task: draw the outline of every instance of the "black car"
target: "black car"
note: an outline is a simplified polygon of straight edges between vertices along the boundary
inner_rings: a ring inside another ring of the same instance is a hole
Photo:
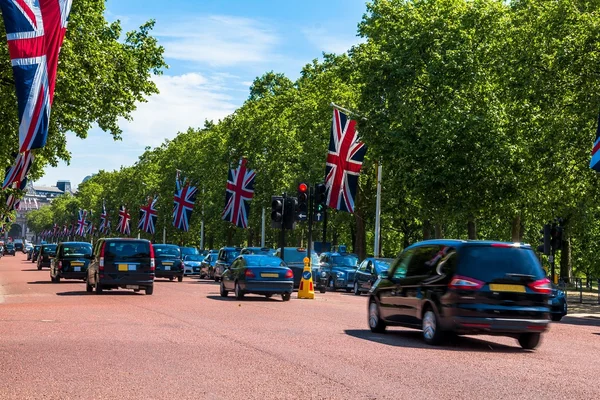
[[[15,242],[14,245],[15,251],[17,251],[24,252],[24,246],[22,242]]]
[[[55,283],[59,283],[61,279],[78,279],[85,280],[87,276],[87,269],[92,256],[92,245],[87,242],[62,242],[57,245],[56,255],[51,262],[50,273],[51,281]]]
[[[39,256],[39,252],[41,248],[41,245],[35,245],[33,248],[31,258],[31,262],[37,262],[38,256]]]
[[[393,259],[383,258],[375,258],[371,257],[364,260],[359,266],[355,274],[353,289],[354,295],[359,295],[363,292],[368,292],[376,281],[380,278],[385,277]]]
[[[155,271],[155,263],[153,247],[149,240],[137,239],[107,238],[99,240],[95,245],[94,252],[87,273],[86,288],[87,292],[91,292],[95,289],[96,293],[100,294],[106,289],[110,290],[119,288],[132,289],[137,292],[143,289],[148,296],[153,294]]]
[[[158,244],[153,245],[156,265],[155,276],[157,278],[167,278],[172,281],[177,278],[178,282],[182,282],[184,275],[184,268],[181,256],[181,252],[179,246],[170,244]]]
[[[57,244],[45,244],[41,246],[39,254],[37,258],[37,269],[40,270],[44,267],[50,268],[51,264],[51,259],[56,255]]]
[[[220,280],[223,273],[240,254],[242,248],[238,247],[225,247],[220,249],[214,269],[213,274],[214,280],[218,282]]]
[[[219,254],[219,250],[210,250],[201,262],[200,269],[200,277],[203,278],[214,279],[214,268]]]
[[[4,246],[4,255],[10,255],[15,256],[16,253],[14,244],[12,243],[6,243]]]
[[[348,292],[352,291],[354,284],[354,278],[358,265],[358,256],[348,253],[325,252],[320,254],[320,266],[318,276],[317,288],[319,288],[320,292],[324,292],[327,287],[334,292],[339,289],[343,289]]]
[[[549,301],[551,316],[552,321],[558,322],[567,314],[568,308],[566,296],[565,292],[560,288],[553,285],[552,290]]]
[[[531,246],[510,243],[479,241],[433,240],[421,242],[406,248],[392,264],[386,277],[379,279],[369,294],[368,311],[368,323],[372,332],[384,332],[387,326],[401,326],[422,329],[425,342],[429,344],[439,344],[447,332],[472,335],[476,334],[497,335],[515,337],[524,349],[534,349],[539,343],[543,332],[547,330],[549,323],[549,312],[548,301],[552,288]]]

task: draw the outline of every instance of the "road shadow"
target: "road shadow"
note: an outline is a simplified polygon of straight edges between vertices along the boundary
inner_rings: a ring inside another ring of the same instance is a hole
[[[185,281],[186,283],[191,284],[218,284],[218,282],[206,280],[197,280],[191,281],[187,280],[189,281]]]
[[[472,351],[491,353],[527,353],[528,351],[516,346],[510,346],[472,337],[452,336],[447,339],[443,345],[439,346],[430,346],[423,342],[422,333],[417,330],[391,330],[384,334],[378,334],[374,333],[369,330],[344,330],[347,335],[360,339],[396,347],[413,348],[433,350]]]
[[[38,271],[42,271],[45,269],[39,270],[37,268],[33,268],[31,269],[23,269],[20,271],[25,272],[31,272]],[[47,268],[46,270],[48,270]]]
[[[26,283],[32,285],[47,284],[57,284],[57,283],[53,282],[48,279],[47,281],[34,281],[28,282]]]
[[[105,290],[102,294],[98,295],[94,292],[88,292],[84,290],[82,291],[75,291],[59,292],[55,294],[58,296],[145,296],[145,293],[142,291],[138,292],[128,291],[122,290],[124,291],[117,291],[113,290],[109,291]]]
[[[207,296],[208,299],[213,300],[229,302],[276,302],[283,301],[280,295],[274,295],[270,298],[266,298],[265,296],[255,295],[245,295],[244,299],[238,301],[234,296],[230,294],[230,296],[226,297],[222,297],[219,295],[211,295]]]
[[[600,327],[600,317],[594,318],[596,317],[573,317],[566,315],[568,316],[563,317],[560,322],[553,322],[556,324],[566,324],[582,326],[591,326]]]

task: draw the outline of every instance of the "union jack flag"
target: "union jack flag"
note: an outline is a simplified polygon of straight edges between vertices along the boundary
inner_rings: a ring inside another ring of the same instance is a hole
[[[84,236],[85,234],[86,223],[87,211],[83,210],[79,210],[79,215],[77,225],[76,234],[80,236]]]
[[[86,221],[86,235],[93,236],[95,232],[96,229],[95,228],[93,221],[89,220],[90,221]],[[90,215],[91,217],[91,212]]]
[[[256,175],[255,170],[247,170],[247,160],[243,158],[240,160],[238,168],[229,170],[226,191],[226,204],[222,215],[222,219],[228,221],[237,226],[243,228],[247,228],[248,224],[248,219],[250,208],[249,202],[254,196],[254,182]]]
[[[52,235],[53,237],[57,237],[59,229],[59,227],[55,222],[53,226]]]
[[[157,217],[156,202],[157,204],[158,197],[157,196],[153,197],[148,197],[148,204],[141,207],[140,212],[140,219],[137,228],[147,233],[154,234],[155,232],[155,225]]]
[[[590,168],[594,169],[595,171],[600,172],[600,113],[598,116],[598,122],[596,134],[596,137],[592,151],[592,157],[590,161]]]
[[[108,233],[108,229],[110,225],[110,221],[108,219],[108,213],[107,215],[105,204],[103,199],[102,210],[102,211],[100,215],[100,219],[99,232],[103,234],[107,234]]]
[[[189,180],[184,183],[180,181],[180,174],[177,170],[176,181],[176,189],[174,195],[173,224],[176,228],[187,232],[189,229],[189,223],[195,202],[197,193],[197,187],[191,186]]]
[[[365,144],[359,141],[356,129],[356,122],[350,119],[343,113],[334,108],[329,148],[326,164],[326,174],[325,183],[327,190],[327,205],[332,208],[353,213],[355,204],[354,200],[361,168],[367,148]]]
[[[68,236],[74,236],[75,232],[75,226],[78,224],[74,223],[71,223],[69,227]]]
[[[62,237],[67,237],[68,235],[68,228],[66,224],[63,227],[62,233]]]
[[[129,236],[130,234],[130,223],[131,217],[129,213],[127,211],[126,207],[122,205],[120,208],[119,213],[119,220],[117,228],[117,232],[118,231],[123,234]]]
[[[24,189],[27,181],[26,177],[32,164],[34,159],[34,155],[29,151],[23,153],[19,153],[16,157],[15,164],[11,167],[7,167],[5,174],[5,178],[3,182],[2,189],[8,188],[11,184],[15,184],[20,190]]]
[[[17,96],[19,121],[19,153],[44,147],[47,137],[51,106],[53,99],[59,53],[66,31],[72,0],[1,0],[0,4],[6,29],[9,52],[12,64]]]

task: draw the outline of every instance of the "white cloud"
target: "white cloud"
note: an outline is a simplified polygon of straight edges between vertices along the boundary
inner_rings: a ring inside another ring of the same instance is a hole
[[[273,50],[280,40],[271,29],[252,19],[229,16],[207,16],[176,22],[164,27],[159,26],[156,34],[159,38],[160,42],[165,48],[165,56],[172,59],[195,62],[212,66],[232,66],[241,64],[258,63],[268,61],[274,57]]]
[[[314,28],[309,28],[303,29],[303,33],[308,40],[310,42],[320,50],[329,53],[341,54],[347,52],[352,46],[362,42],[364,39],[354,36],[353,37],[336,35],[329,32],[323,28],[316,27]]]

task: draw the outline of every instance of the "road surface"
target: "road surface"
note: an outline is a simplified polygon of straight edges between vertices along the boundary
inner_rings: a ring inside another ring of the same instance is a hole
[[[561,399],[600,399],[600,319],[566,317],[564,322],[553,324],[538,350],[530,352],[521,350],[514,339],[489,337],[462,337],[443,347],[429,347],[420,340],[420,332],[394,328],[387,334],[371,334],[367,327],[366,297],[343,293],[316,293],[316,300],[297,300],[295,293],[289,302],[252,296],[242,301],[219,298],[217,283],[187,277],[182,283],[157,280],[153,296],[124,291],[111,291],[99,296],[86,293],[84,283],[76,281],[51,284],[48,269],[39,271],[19,253],[16,257],[7,256],[0,258],[0,399],[354,399],[539,399],[546,397]]]

